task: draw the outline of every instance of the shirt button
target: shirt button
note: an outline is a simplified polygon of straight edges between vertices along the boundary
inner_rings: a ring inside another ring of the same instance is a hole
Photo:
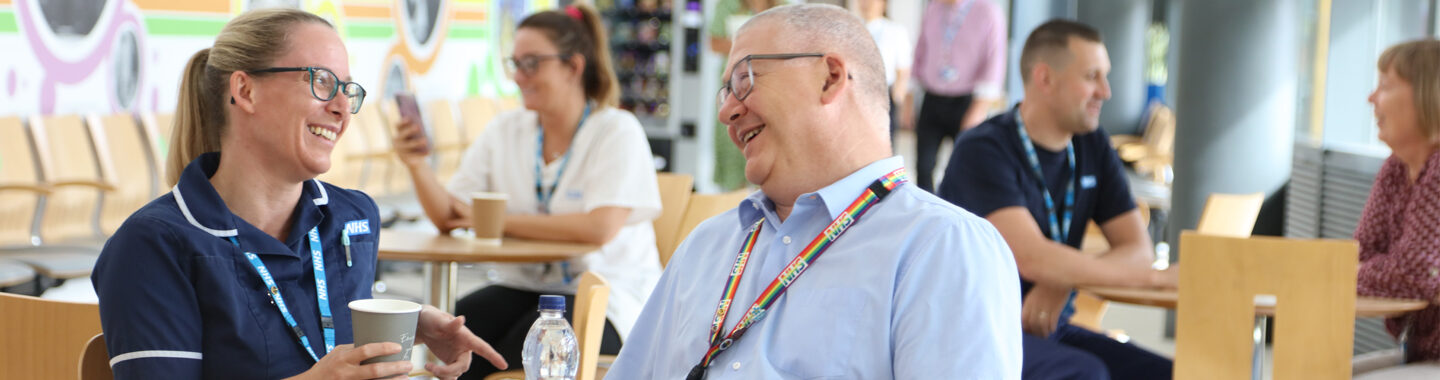
[[[741,367],[741,363],[739,362],[734,362],[731,367],[732,367],[733,370],[738,371]]]
[[[1429,274],[1431,277],[1435,277],[1440,276],[1440,268],[1432,267],[1429,270]]]
[[[782,242],[787,245],[791,243],[791,239],[789,236],[785,236],[782,238]],[[1435,272],[1432,268],[1432,275],[1433,277]]]
[[[817,197],[814,195],[810,195],[808,198],[812,200],[816,199]]]

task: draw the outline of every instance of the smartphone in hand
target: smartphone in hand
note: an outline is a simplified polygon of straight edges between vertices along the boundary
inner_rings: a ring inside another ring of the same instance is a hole
[[[406,92],[395,93],[395,99],[398,110],[402,119],[406,119],[410,120],[419,127],[420,133],[411,139],[419,138],[426,140],[426,145],[423,149],[423,153],[428,154],[430,151],[431,143],[427,136],[423,118],[420,112],[419,106],[414,94]]]

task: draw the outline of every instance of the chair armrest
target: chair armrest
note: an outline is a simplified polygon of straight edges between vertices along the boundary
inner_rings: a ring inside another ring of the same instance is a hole
[[[116,191],[116,186],[109,183],[91,180],[64,180],[60,181],[47,182],[46,184],[53,188],[77,186],[90,187],[106,191]]]
[[[1119,148],[1118,147],[1125,144],[1138,143],[1142,142],[1142,137],[1137,135],[1111,135],[1111,142],[1112,146]]]
[[[0,191],[16,190],[33,192],[40,194],[48,194],[52,191],[48,186],[33,184],[9,183],[0,183]]]

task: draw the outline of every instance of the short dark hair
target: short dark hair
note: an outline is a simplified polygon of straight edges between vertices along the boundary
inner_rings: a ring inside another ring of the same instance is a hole
[[[1099,31],[1083,23],[1064,19],[1053,19],[1044,23],[1031,32],[1023,47],[1020,60],[1020,68],[1023,83],[1029,83],[1031,72],[1038,61],[1042,59],[1053,66],[1057,64],[1058,53],[1065,53],[1068,60],[1069,40],[1074,37],[1087,41],[1098,43],[1103,42]]]

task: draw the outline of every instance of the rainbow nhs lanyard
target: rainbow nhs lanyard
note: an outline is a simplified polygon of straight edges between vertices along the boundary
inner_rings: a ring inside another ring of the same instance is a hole
[[[899,168],[876,180],[799,253],[790,262],[758,297],[752,304],[744,317],[722,338],[723,324],[728,312],[751,253],[760,234],[764,221],[763,217],[754,224],[739,250],[733,269],[728,278],[710,330],[710,347],[700,362],[689,373],[687,380],[702,380],[709,365],[718,354],[728,349],[734,341],[739,339],[749,327],[763,318],[769,308],[805,271],[813,262],[831,246],[834,241],[851,227],[872,206],[877,203],[906,181],[904,168]]]

